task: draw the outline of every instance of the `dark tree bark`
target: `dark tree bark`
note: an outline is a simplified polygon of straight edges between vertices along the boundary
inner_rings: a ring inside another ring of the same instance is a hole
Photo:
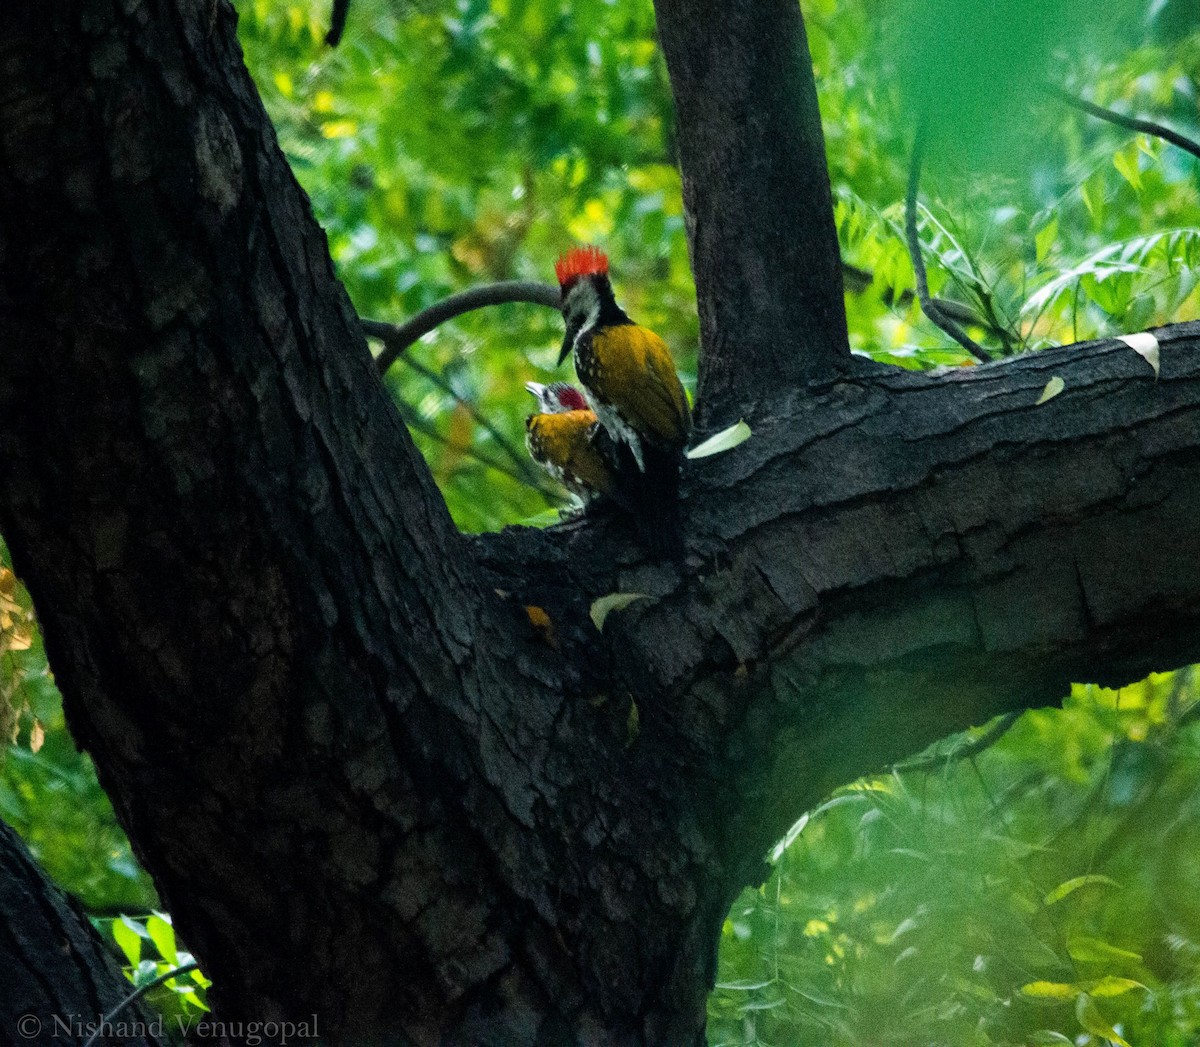
[[[743,4],[719,0],[655,0],[658,26],[675,100],[685,211],[697,288],[703,350],[699,360],[697,424],[717,429],[756,412],[766,388],[795,385],[847,369],[850,361],[841,277],[841,266],[822,131],[806,36],[799,5],[791,0],[764,0]]]
[[[81,1041],[133,990],[78,907],[45,878],[14,831],[0,823],[0,972],[0,1042],[15,1044],[71,1043]],[[116,1047],[151,1047],[161,1041],[154,1014],[135,1004],[126,1008],[110,1024],[114,1034],[103,1041]]]
[[[1071,678],[1126,679],[1197,656],[1200,416],[1200,329],[1165,331],[1161,380],[1123,344],[1083,345],[942,377],[849,368],[830,218],[819,132],[798,14],[778,4],[781,50],[759,73],[802,83],[766,85],[771,114],[798,103],[802,178],[784,185],[778,156],[745,167],[746,241],[719,213],[735,186],[706,183],[706,108],[694,87],[679,127],[705,330],[705,418],[722,420],[757,404],[755,437],[732,454],[692,464],[685,477],[683,564],[647,563],[621,519],[463,539],[373,371],[357,322],[242,65],[228,7],[194,0],[48,1],[10,13],[0,43],[0,527],[35,600],[71,722],[182,933],[214,981],[212,1002],[229,1021],[309,1017],[332,1042],[386,1035],[418,1043],[701,1043],[718,931],[732,897],[761,873],[764,847],[824,789],[971,722],[1056,698]],[[812,273],[783,280],[771,229],[794,221],[818,235]],[[664,11],[663,37],[677,78],[705,49]],[[586,613],[595,597],[618,590],[649,594],[595,630]],[[805,212],[753,212],[792,191],[808,193]],[[529,625],[529,604],[551,614],[553,639]],[[1034,406],[1051,374],[1066,380],[1060,397]],[[742,151],[767,133],[751,120]],[[755,43],[735,25],[733,52]]]

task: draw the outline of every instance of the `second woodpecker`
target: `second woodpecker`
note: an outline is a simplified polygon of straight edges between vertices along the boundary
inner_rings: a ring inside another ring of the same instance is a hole
[[[558,363],[573,353],[577,375],[597,416],[614,441],[628,446],[639,472],[648,480],[670,487],[661,494],[673,498],[682,451],[690,433],[690,409],[669,351],[662,339],[648,328],[635,324],[616,302],[608,274],[608,257],[595,246],[571,249],[556,261],[566,332]]]
[[[599,446],[599,422],[579,391],[567,383],[557,382],[547,385],[529,381],[525,387],[537,400],[537,412],[526,419],[526,441],[531,457],[574,495],[585,508],[598,495],[613,496],[617,487],[611,466]]]

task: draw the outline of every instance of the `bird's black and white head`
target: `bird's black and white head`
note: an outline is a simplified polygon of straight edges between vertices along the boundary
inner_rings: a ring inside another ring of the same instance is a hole
[[[526,388],[537,400],[539,414],[554,414],[587,409],[587,403],[585,397],[578,389],[566,382],[556,382],[546,385],[534,382],[526,382]]]
[[[607,316],[628,320],[616,305],[608,275],[608,260],[606,255],[593,245],[572,249],[558,259],[555,268],[562,296],[561,308],[566,324],[566,333],[558,360],[560,365],[572,351],[579,337],[593,328]]]

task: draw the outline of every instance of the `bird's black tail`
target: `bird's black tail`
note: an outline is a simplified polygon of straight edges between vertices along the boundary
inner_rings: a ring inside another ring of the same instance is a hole
[[[679,494],[682,457],[680,450],[642,444],[644,470],[640,469],[628,444],[614,442],[603,429],[598,429],[593,438],[594,443],[611,467],[616,479],[615,487],[607,495],[631,520],[640,543],[655,558],[682,559],[684,551],[681,528]]]
[[[659,558],[682,559],[684,550],[682,538],[679,497],[681,456],[678,449],[658,447],[643,442],[644,471],[638,469],[630,454],[630,461],[621,474],[627,481],[634,506],[634,523],[641,544],[652,555]]]

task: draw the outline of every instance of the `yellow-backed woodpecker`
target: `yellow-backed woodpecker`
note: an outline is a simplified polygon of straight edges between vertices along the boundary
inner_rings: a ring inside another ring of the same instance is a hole
[[[559,382],[546,385],[528,381],[526,388],[538,401],[538,412],[526,418],[526,441],[531,457],[585,505],[597,495],[611,495],[615,488],[615,478],[611,466],[598,446],[599,422],[580,391],[567,383]]]
[[[634,323],[616,302],[608,274],[608,258],[595,246],[571,249],[557,261],[555,268],[561,291],[566,333],[559,359],[560,365],[572,351],[577,374],[592,408],[614,441],[628,445],[639,471],[646,473],[652,456],[656,459],[657,471],[668,469],[678,473],[680,456],[690,433],[690,410],[666,343],[652,331]]]

